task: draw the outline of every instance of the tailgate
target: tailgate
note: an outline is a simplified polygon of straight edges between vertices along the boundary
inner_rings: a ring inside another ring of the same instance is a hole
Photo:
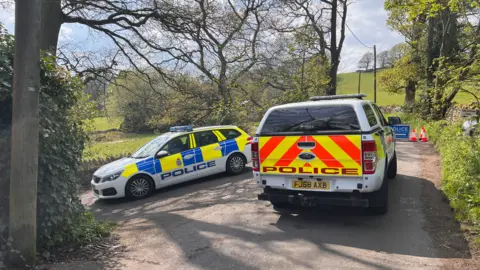
[[[338,175],[345,177],[362,176],[361,141],[361,135],[314,135],[310,136],[259,136],[259,149],[260,173],[265,174],[325,175],[333,176]]]

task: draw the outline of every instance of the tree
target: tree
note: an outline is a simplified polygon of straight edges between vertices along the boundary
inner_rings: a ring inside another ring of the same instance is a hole
[[[389,60],[389,51],[381,51],[377,56],[377,60],[379,64],[379,68],[385,68],[389,66],[388,64]]]
[[[340,57],[345,37],[346,21],[347,11],[349,0],[283,0],[281,7],[287,10],[285,15],[281,17],[285,19],[286,23],[277,22],[277,29],[284,31],[292,31],[299,28],[311,28],[316,35],[320,55],[329,60],[329,69],[328,73],[330,78],[330,82],[327,91],[328,96],[336,94],[338,68],[340,64]],[[299,21],[303,23],[298,25]],[[282,26],[278,27],[279,23]]]
[[[402,58],[407,52],[409,49],[409,45],[405,43],[401,43],[394,45],[388,52],[388,56],[386,60],[387,62],[386,64],[389,66],[394,66],[396,62]]]
[[[416,1],[401,1],[387,0],[384,5],[389,13],[388,22],[390,26],[404,35],[407,39],[407,43],[413,48],[415,53],[414,62],[421,65],[423,70],[424,91],[422,97],[425,110],[423,116],[438,119],[443,118],[458,92],[462,91],[466,86],[478,80],[478,63],[479,59],[478,46],[480,35],[480,24],[478,20],[471,19],[480,14],[480,6],[477,0],[465,0],[431,1],[424,0]]]
[[[358,67],[366,70],[364,71],[367,71],[371,65],[372,66],[373,66],[373,62],[374,58],[373,52],[368,52],[363,55],[358,64]]]
[[[420,80],[421,75],[421,67],[415,65],[411,54],[407,54],[396,62],[395,66],[382,72],[379,77],[379,82],[383,89],[388,92],[395,93],[405,92],[405,104],[409,105],[413,105],[415,101],[417,84]]]

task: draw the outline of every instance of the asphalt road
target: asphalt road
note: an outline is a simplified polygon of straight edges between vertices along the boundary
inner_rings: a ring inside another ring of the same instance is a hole
[[[468,247],[450,210],[431,181],[422,178],[422,170],[439,170],[439,168],[424,168],[420,156],[423,150],[415,143],[400,143],[397,148],[398,156],[398,177],[390,182],[390,212],[384,216],[371,216],[358,209],[347,208],[295,209],[278,212],[267,202],[257,201],[256,196],[260,190],[253,184],[250,171],[235,177],[220,175],[158,191],[150,198],[139,201],[118,200],[112,201],[95,201],[90,193],[83,195],[83,200],[99,218],[118,221],[120,225],[116,232],[120,237],[121,243],[129,247],[121,257],[109,259],[108,266],[121,269],[357,269],[361,268],[376,269],[429,269],[448,268],[447,263],[453,259],[467,259],[471,257]]]

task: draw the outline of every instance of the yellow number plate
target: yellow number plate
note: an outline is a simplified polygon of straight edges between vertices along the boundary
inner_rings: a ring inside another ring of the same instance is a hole
[[[292,182],[292,188],[297,189],[305,189],[324,190],[329,190],[330,188],[330,181],[311,181],[299,180],[295,180],[293,181]]]

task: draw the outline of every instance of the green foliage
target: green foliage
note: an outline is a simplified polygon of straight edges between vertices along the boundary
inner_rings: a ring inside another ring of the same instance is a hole
[[[421,72],[421,67],[414,63],[413,58],[411,54],[406,54],[396,62],[393,68],[386,70],[379,75],[379,86],[381,86],[383,90],[387,92],[396,93],[403,92],[407,84],[408,80],[412,80],[416,82],[420,80],[419,75],[422,71]]]
[[[47,55],[41,59],[41,85],[39,101],[40,128],[39,153],[37,220],[38,245],[40,250],[50,250],[61,245],[80,245],[91,241],[98,235],[102,235],[107,232],[108,226],[94,221],[86,212],[78,197],[78,168],[80,167],[85,143],[88,138],[84,123],[85,119],[94,117],[94,106],[83,94],[81,80],[71,76],[69,72],[58,67],[55,63],[55,59]],[[0,95],[0,107],[11,107],[12,97],[12,82],[11,69],[13,65],[13,52],[14,38],[3,32],[0,36],[0,58],[4,67],[0,71],[3,86]],[[11,118],[1,119],[7,127],[11,124]],[[10,155],[10,149],[6,148],[1,154]],[[4,171],[0,177],[8,177],[10,173]]]
[[[456,215],[459,220],[473,223],[480,230],[480,141],[479,137],[463,136],[460,128],[462,124],[458,123],[451,124],[444,121],[429,122],[426,127],[429,132],[430,139],[435,145],[441,156],[442,164],[442,189],[450,200],[451,206],[455,209]]]

